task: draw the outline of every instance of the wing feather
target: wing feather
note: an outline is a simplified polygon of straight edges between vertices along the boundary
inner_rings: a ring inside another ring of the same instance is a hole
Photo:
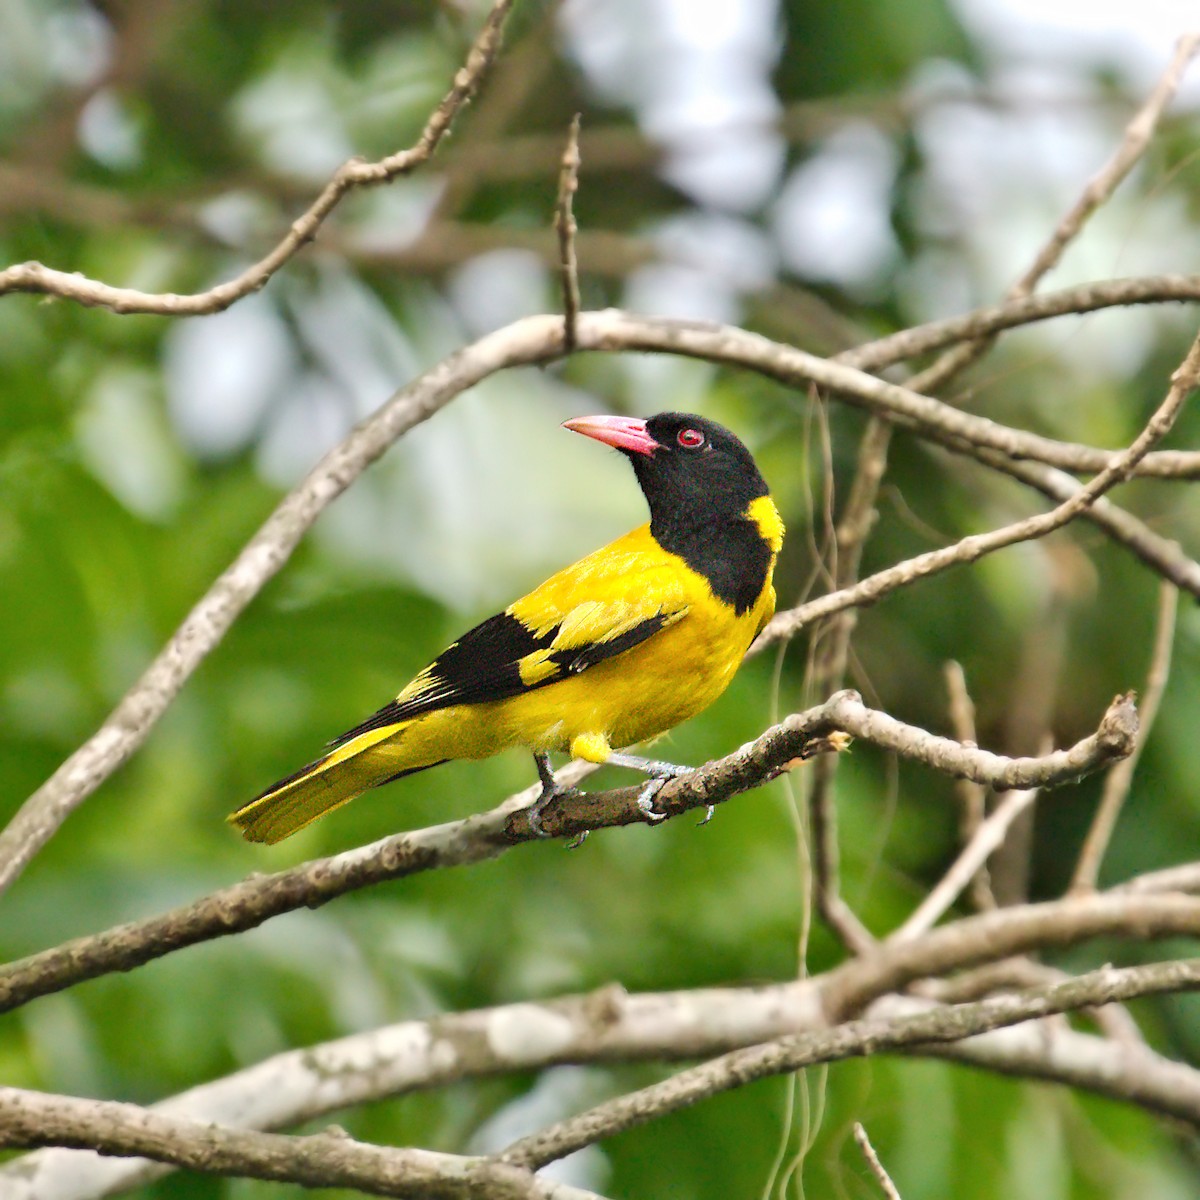
[[[471,629],[415,677],[396,698],[330,744],[334,749],[367,732],[400,723],[449,706],[503,700],[582,672],[597,664],[626,652],[684,617],[688,609],[680,590],[656,562],[648,570],[642,555],[619,556],[601,571],[595,554],[558,575],[506,610]]]

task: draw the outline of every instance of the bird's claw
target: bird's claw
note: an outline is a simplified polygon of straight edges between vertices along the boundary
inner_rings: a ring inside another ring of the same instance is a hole
[[[577,789],[561,785],[555,780],[548,756],[536,753],[534,757],[543,791],[527,810],[527,820],[531,830],[538,838],[548,838],[552,836],[544,827],[541,820],[541,815],[549,804],[556,799],[569,797],[578,793]],[[587,839],[589,831],[585,830],[576,834],[566,846],[568,850],[578,848]]]
[[[552,794],[548,796],[544,790],[543,792],[526,811],[527,821],[531,830],[539,838],[547,838],[551,836],[544,828],[541,821],[541,814],[548,802],[554,798]]]
[[[656,824],[666,819],[666,814],[659,812],[654,806],[654,798],[665,783],[668,776],[659,776],[648,780],[642,788],[636,800],[637,806],[649,823]]]
[[[541,819],[541,814],[550,803],[556,799],[570,797],[577,789],[556,787],[552,790],[544,789],[542,793],[526,811],[527,821],[532,832],[539,838],[545,839],[554,836],[544,828]],[[564,847],[569,850],[577,849],[588,838],[590,831],[584,830],[577,833]]]
[[[713,818],[715,811],[715,806],[710,804],[706,806],[705,816],[697,823],[699,828],[708,824]]]

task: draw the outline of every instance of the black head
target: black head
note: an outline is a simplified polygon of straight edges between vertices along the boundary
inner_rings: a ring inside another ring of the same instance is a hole
[[[782,528],[771,502],[759,513],[751,508],[753,502],[768,495],[768,488],[748,450],[728,429],[693,414],[663,413],[646,420],[621,417],[589,417],[566,422],[567,427],[616,447],[630,459],[651,511],[650,533],[663,549],[680,557],[707,580],[715,596],[731,605],[739,615],[755,606],[768,586]]]
[[[715,422],[693,414],[667,412],[644,420],[622,417],[588,417],[566,422],[566,427],[616,447],[629,458],[651,511],[651,526],[656,537],[668,532],[677,533],[727,520],[744,519],[749,503],[769,491],[749,451],[735,435]]]

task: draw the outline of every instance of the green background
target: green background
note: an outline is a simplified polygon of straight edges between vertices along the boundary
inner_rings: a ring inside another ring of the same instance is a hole
[[[654,147],[652,113],[696,54],[651,7],[518,4],[499,68],[435,164],[407,181],[348,200],[319,239],[258,294],[221,316],[177,322],[13,295],[0,300],[0,820],[91,733],[286,490],[355,422],[421,370],[490,327],[558,304],[550,223],[559,150],[571,114],[584,112],[583,175],[577,203],[584,302],[721,317],[821,353],[1000,297],[1110,150],[1150,80],[1109,61],[1039,60],[940,3],[839,2],[766,12],[767,38],[699,68],[708,96],[750,105],[735,82],[750,75],[773,104],[753,122],[777,160],[759,192],[732,199],[690,187]],[[579,413],[697,410],[731,425],[752,446],[790,527],[777,581],[782,605],[821,589],[828,497],[845,495],[863,417],[753,376],[663,357],[589,355],[492,379],[413,432],[338,501],[193,677],[139,754],[81,807],[0,904],[0,955],[8,959],[179,904],[248,875],[485,808],[532,781],[527,755],[449,766],[376,792],[274,849],[243,844],[222,818],[386,700],[446,642],[557,568],[642,519],[641,496],[621,459],[557,427]],[[557,844],[523,846],[494,862],[385,885],[34,1003],[0,1019],[0,1081],[50,1091],[149,1102],[281,1051],[398,1020],[620,983],[632,990],[783,980],[832,966],[843,953],[820,924],[803,938],[807,858],[798,834],[801,775],[724,805],[713,824],[603,831],[570,856]],[[0,17],[0,262],[30,260],[149,290],[203,290],[264,252],[342,158],[409,145],[459,62],[480,12],[398,3],[121,3],[104,15],[81,4],[12,0]],[[1195,1146],[1133,1108],[931,1062],[872,1061],[761,1083],[603,1144],[573,1165],[577,1181],[619,1197],[874,1196],[850,1129],[861,1119],[906,1198],[1194,1196]],[[981,744],[1016,753],[1047,730],[1063,745],[1090,731],[1113,693],[1142,684],[1153,631],[1158,581],[1086,526],[912,587],[860,615],[851,680],[872,703],[925,728],[948,731],[943,662],[960,660],[978,706]],[[1128,442],[1160,397],[1196,321],[1179,308],[1108,313],[1013,334],[947,398],[997,419],[1095,445]],[[954,854],[956,813],[949,782],[860,746],[842,763],[837,792],[846,897],[877,934],[902,921]],[[1197,260],[1197,118],[1185,104],[1052,282],[1189,269]],[[335,1118],[358,1137],[458,1151],[481,1148],[533,1092],[543,1122],[660,1075],[641,1065],[484,1081],[383,1102]],[[1171,686],[1103,873],[1107,881],[1188,858],[1200,832],[1194,795],[1197,617],[1184,600]],[[1042,501],[898,434],[866,571],[1037,510]],[[663,756],[694,763],[729,751],[808,699],[804,641],[747,665],[721,702],[659,744]],[[1035,822],[1030,894],[1052,896],[1065,885],[1099,792],[1095,780],[1047,796]],[[838,244],[861,253],[851,269],[791,249],[800,197],[817,194],[828,169],[849,219]],[[1165,535],[1200,545],[1185,485],[1137,484],[1121,497]],[[1194,1003],[1173,999],[1137,1010],[1156,1046],[1194,1060],[1200,1040]],[[279,1193],[272,1185],[172,1175],[145,1196],[246,1198]],[[1097,943],[1054,959],[1068,968],[1149,959],[1183,948]],[[1195,445],[1194,409],[1170,444]],[[611,29],[607,74],[589,63]]]

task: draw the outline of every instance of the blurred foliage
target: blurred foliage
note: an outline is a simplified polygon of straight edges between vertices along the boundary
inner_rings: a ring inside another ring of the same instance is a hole
[[[430,170],[352,201],[266,291],[219,317],[175,323],[11,296],[0,302],[0,820],[95,727],[291,483],[356,421],[416,373],[485,329],[556,304],[550,214],[560,142],[572,112],[584,112],[580,250],[585,301],[732,320],[821,352],[1000,295],[1110,148],[1141,94],[1106,62],[1023,62],[940,0],[724,5],[693,27],[677,2],[519,3],[494,77]],[[183,902],[244,876],[490,806],[532,778],[525,755],[449,766],[378,792],[271,850],[241,843],[222,816],[384,701],[454,635],[557,567],[641,519],[640,497],[622,462],[556,430],[580,411],[697,409],[733,425],[755,449],[791,529],[778,583],[786,605],[823,584],[815,565],[828,540],[826,495],[844,496],[864,418],[762,380],[692,362],[591,356],[490,381],[417,430],[337,504],[197,673],[141,752],[80,809],[2,903],[0,953],[9,958]],[[807,858],[796,838],[802,774],[730,803],[703,834],[686,822],[601,833],[577,854],[533,845],[471,870],[423,875],[41,1000],[0,1020],[0,1078],[15,1084],[149,1102],[279,1051],[404,1018],[620,983],[637,990],[789,978],[836,963],[841,951],[822,927],[801,945]],[[412,141],[478,25],[479,5],[392,3],[10,0],[0,13],[0,262],[34,259],[143,289],[203,289],[262,253],[344,156],[381,154]],[[932,1062],[867,1062],[762,1083],[621,1137],[578,1160],[577,1179],[616,1196],[875,1195],[849,1130],[862,1119],[907,1200],[1194,1195],[1193,1166],[1170,1130],[1129,1108]],[[1142,683],[1153,627],[1157,581],[1085,526],[911,588],[860,615],[852,683],[900,718],[945,731],[944,661],[962,661],[978,706],[982,744],[1027,753],[1022,714],[1038,714],[1061,745],[1088,731],[1113,693]],[[1034,328],[1007,337],[952,398],[996,418],[1097,445],[1128,440],[1160,395],[1195,321],[1187,312],[1137,310]],[[955,810],[947,782],[861,747],[843,763],[838,789],[846,896],[876,931],[898,923],[955,853]],[[380,1103],[338,1118],[350,1131],[386,1142],[462,1150],[660,1075],[641,1066],[489,1081]],[[1054,280],[1189,269],[1199,249],[1195,114],[1170,118],[1137,177],[1109,206]],[[1185,604],[1171,688],[1105,869],[1108,879],[1171,863],[1200,836],[1194,791],[1197,619]],[[898,434],[866,570],[1039,508],[1015,487]],[[805,646],[748,665],[721,703],[669,737],[666,754],[695,763],[731,749],[805,699]],[[1063,887],[1098,796],[1095,781],[1045,797],[1034,834],[1033,895]],[[1130,506],[1194,550],[1200,523],[1178,485],[1128,488]],[[1180,1000],[1139,1010],[1167,1053],[1196,1054],[1195,1005]],[[171,1176],[144,1196],[249,1198],[279,1194],[267,1185]],[[1062,960],[1075,967],[1156,952],[1100,943]],[[1056,84],[1040,97],[1009,88],[1022,69]],[[1194,409],[1173,444],[1197,444]]]

